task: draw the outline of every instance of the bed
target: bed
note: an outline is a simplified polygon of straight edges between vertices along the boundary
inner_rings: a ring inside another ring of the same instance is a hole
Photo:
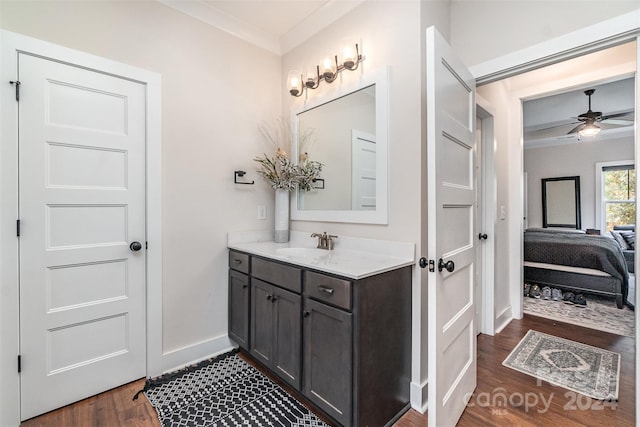
[[[614,298],[619,309],[623,308],[627,298],[629,275],[626,262],[620,247],[614,239],[606,236],[592,235],[577,232],[532,229],[524,232],[524,278],[526,282],[545,286],[556,287],[566,291],[597,294]]]

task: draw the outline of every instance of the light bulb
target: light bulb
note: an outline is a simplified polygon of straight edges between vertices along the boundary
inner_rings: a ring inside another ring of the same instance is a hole
[[[356,60],[356,56],[354,46],[349,45],[344,48],[343,53],[343,64],[345,68],[350,69],[354,67]]]
[[[288,83],[289,91],[292,96],[298,96],[302,89],[301,84],[300,78],[301,76],[299,72],[295,70],[289,71],[288,79]]]
[[[327,79],[332,79],[335,73],[334,67],[334,63],[330,57],[326,57],[323,61],[322,72],[323,77]]]

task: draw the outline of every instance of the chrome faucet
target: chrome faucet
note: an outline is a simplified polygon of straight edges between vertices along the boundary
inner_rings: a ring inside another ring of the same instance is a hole
[[[329,235],[325,232],[322,234],[317,233],[313,233],[312,232],[311,237],[317,237],[318,239],[318,243],[317,248],[322,249],[329,250],[333,250],[334,246],[334,242],[333,240],[334,238],[338,238],[338,236],[334,235]]]

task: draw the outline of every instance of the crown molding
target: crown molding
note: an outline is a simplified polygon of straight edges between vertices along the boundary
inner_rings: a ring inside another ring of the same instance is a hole
[[[282,54],[287,53],[313,36],[366,1],[367,0],[331,0],[319,9],[307,17],[297,24],[280,38],[280,46]]]
[[[173,9],[181,12],[243,40],[271,52],[281,55],[281,51],[279,39],[275,36],[258,28],[240,20],[223,11],[200,0],[192,0],[188,1],[180,0],[156,0],[159,2]]]
[[[201,0],[156,0],[173,9],[183,13],[259,47],[279,55],[283,55],[318,33],[336,20],[345,15],[367,0],[331,0],[316,11],[297,24],[290,30],[279,38],[275,35],[265,31],[239,19]]]

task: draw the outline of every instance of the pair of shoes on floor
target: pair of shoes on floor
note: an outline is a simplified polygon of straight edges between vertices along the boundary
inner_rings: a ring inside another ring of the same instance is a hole
[[[531,285],[528,283],[524,283],[523,294],[524,297],[528,297],[530,292]]]
[[[540,286],[536,284],[532,284],[530,287],[529,292],[529,297],[537,299],[541,298],[542,291],[541,290]]]
[[[542,299],[546,300],[561,301],[563,300],[563,295],[561,290],[556,288],[551,288],[547,286],[542,288]]]
[[[580,294],[575,294],[571,292],[566,292],[564,295],[564,302],[567,304],[574,305],[581,308],[586,306],[587,304],[584,295]]]

